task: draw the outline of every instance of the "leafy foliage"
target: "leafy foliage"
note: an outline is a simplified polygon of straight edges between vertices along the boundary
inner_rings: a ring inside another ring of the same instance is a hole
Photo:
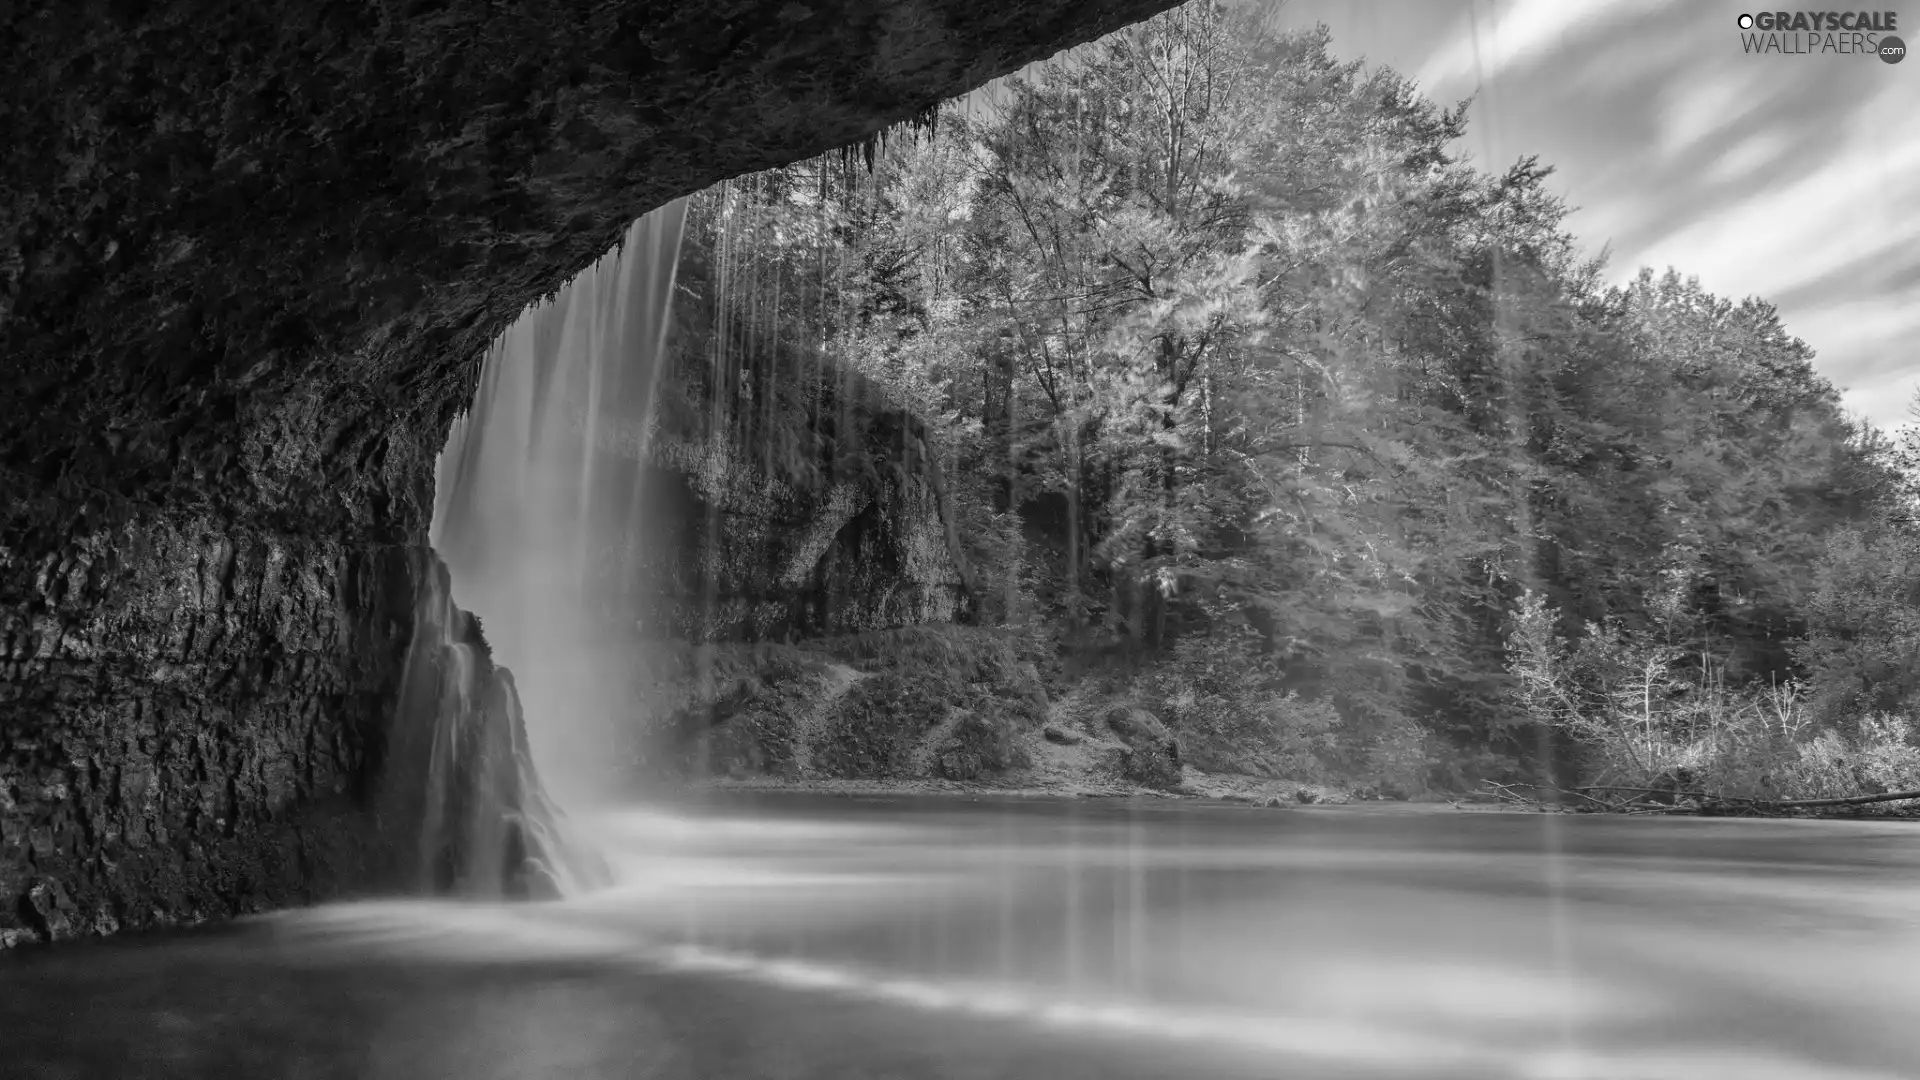
[[[983,110],[944,109],[919,139],[874,152],[869,169],[835,156],[735,181],[697,206],[689,267],[715,285],[698,319],[699,408],[716,424],[757,423],[771,463],[787,452],[832,471],[831,418],[856,382],[900,414],[902,455],[949,478],[950,517],[989,619],[1016,628],[1030,656],[1117,648],[1148,662],[1136,685],[1209,761],[1261,771],[1378,776],[1408,788],[1549,768],[1652,775],[1700,756],[1701,738],[1797,754],[1827,736],[1888,747],[1889,717],[1912,717],[1920,667],[1920,555],[1912,525],[1916,435],[1897,442],[1853,422],[1769,304],[1721,299],[1671,271],[1604,288],[1601,263],[1581,260],[1545,166],[1530,158],[1490,175],[1453,156],[1468,107],[1437,108],[1397,74],[1335,59],[1325,30],[1284,35],[1241,6],[1197,1],[1010,78]],[[1769,735],[1789,692],[1795,734]]]

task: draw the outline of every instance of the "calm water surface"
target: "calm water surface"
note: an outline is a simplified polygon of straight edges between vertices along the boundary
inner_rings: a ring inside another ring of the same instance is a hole
[[[213,931],[78,946],[0,959],[0,1075],[39,1078],[202,1077],[484,1080],[531,1077],[828,1080],[879,1078],[1541,1078],[1545,1080],[1920,1079],[1920,825],[1578,818],[1383,807],[1269,810],[1179,803],[900,800],[767,796],[714,801],[698,811],[628,809],[582,821],[615,862],[622,886],[565,902],[504,907],[413,901],[338,906],[245,921]]]

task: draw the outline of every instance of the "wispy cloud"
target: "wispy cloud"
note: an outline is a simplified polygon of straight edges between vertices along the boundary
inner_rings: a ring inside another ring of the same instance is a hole
[[[1898,423],[1920,376],[1909,342],[1920,339],[1920,126],[1913,118],[1914,86],[1905,79],[1889,79],[1840,108],[1793,108],[1791,102],[1768,101],[1758,122],[1707,162],[1695,149],[1716,137],[1710,128],[1663,151],[1668,174],[1676,174],[1675,202],[1687,208],[1684,216],[1649,209],[1640,213],[1641,243],[1619,251],[1618,271],[1623,277],[1641,264],[1682,268],[1719,293],[1762,296],[1778,304],[1788,328],[1815,348],[1822,371],[1846,392],[1849,407],[1884,426]],[[1798,62],[1808,68],[1826,58],[1748,58],[1767,65]],[[1746,86],[1751,81],[1735,74],[1724,82]]]
[[[1438,5],[1415,0],[1293,0],[1295,23],[1327,22],[1338,50],[1413,73],[1432,96],[1445,103],[1478,92],[1466,149],[1492,169],[1530,153],[1557,167],[1558,188],[1578,210],[1568,224],[1592,251],[1611,244],[1615,280],[1629,279],[1641,266],[1674,267],[1729,298],[1759,295],[1779,306],[1788,330],[1814,346],[1820,370],[1846,391],[1847,405],[1885,427],[1901,423],[1920,374],[1920,231],[1920,61],[1890,67],[1866,56],[1744,55],[1735,21],[1745,0],[1465,0]]]
[[[1494,80],[1528,68],[1550,63],[1596,37],[1614,33],[1648,11],[1662,7],[1668,0],[1520,0],[1507,4],[1471,4],[1456,25],[1454,36],[1441,43],[1417,70],[1416,79],[1424,86],[1438,88],[1461,79]]]

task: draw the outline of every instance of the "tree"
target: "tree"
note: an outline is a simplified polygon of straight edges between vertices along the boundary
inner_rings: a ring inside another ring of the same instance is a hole
[[[1460,777],[1542,764],[1571,747],[1568,715],[1635,723],[1648,760],[1678,714],[1657,699],[1706,701],[1698,670],[1732,696],[1809,679],[1835,714],[1907,700],[1903,585],[1865,604],[1872,581],[1903,582],[1913,473],[1920,451],[1851,421],[1771,306],[1724,300],[1670,271],[1609,290],[1572,238],[1548,168],[1530,157],[1488,174],[1452,157],[1470,103],[1439,109],[1396,73],[1337,60],[1325,31],[1282,35],[1242,7],[1198,1],[1021,73],[979,117],[948,110],[920,138],[877,146],[866,163],[835,155],[733,182],[697,205],[685,279],[711,296],[692,305],[696,407],[709,427],[763,453],[766,470],[841,468],[825,411],[850,401],[811,371],[876,386],[900,417],[902,468],[931,463],[950,545],[1002,621],[1045,619],[1070,643],[1129,643],[1195,702],[1246,696],[1245,732],[1314,727],[1315,752],[1357,771],[1432,734],[1452,744]],[[1517,621],[1563,653],[1535,657],[1579,688],[1554,711],[1522,693],[1528,677],[1511,650]]]

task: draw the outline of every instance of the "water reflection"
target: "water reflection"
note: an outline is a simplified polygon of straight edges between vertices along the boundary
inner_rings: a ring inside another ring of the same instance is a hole
[[[1862,824],[1560,819],[1548,844],[1537,816],[1239,809],[1173,804],[859,802],[787,799],[683,815],[633,809],[589,822],[621,880],[616,887],[567,901],[513,906],[421,901],[344,905],[273,916],[219,934],[50,952],[6,969],[0,1045],[44,1076],[123,1075],[126,1061],[154,1062],[146,1076],[186,1076],[234,1067],[254,1076],[1249,1076],[1886,1078],[1919,1076],[1920,918],[1913,913],[1920,868],[1910,829]]]

